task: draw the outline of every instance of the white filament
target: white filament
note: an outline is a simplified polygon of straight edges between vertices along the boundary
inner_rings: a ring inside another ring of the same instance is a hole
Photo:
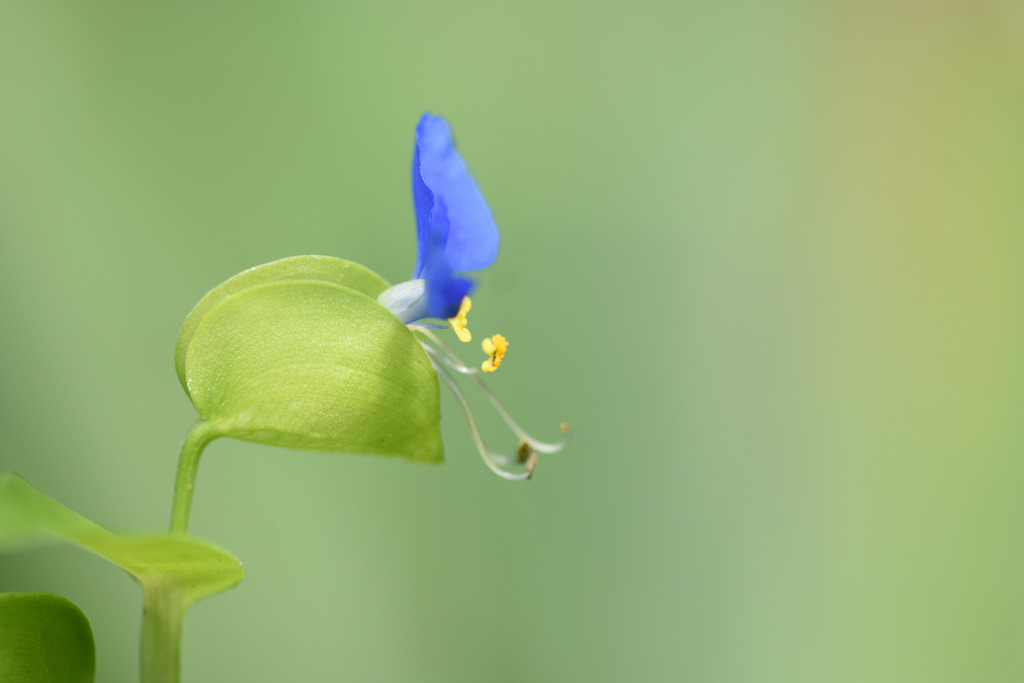
[[[434,367],[438,374],[444,379],[455,395],[459,403],[466,421],[473,441],[485,463],[494,473],[508,480],[524,480],[530,478],[533,470],[521,473],[514,473],[503,469],[499,466],[498,461],[509,463],[507,458],[488,449],[483,441],[476,422],[465,397],[458,385],[445,368],[434,362]]]
[[[508,426],[519,439],[526,442],[535,450],[541,453],[555,453],[561,451],[568,445],[571,436],[569,430],[565,429],[565,436],[557,442],[544,442],[534,438],[521,428],[481,376],[480,368],[468,366],[430,330],[420,328],[416,330],[430,339],[439,348],[434,348],[424,342],[423,347],[432,358],[460,373],[469,376],[476,382],[502,418]],[[439,367],[436,361],[434,367]]]

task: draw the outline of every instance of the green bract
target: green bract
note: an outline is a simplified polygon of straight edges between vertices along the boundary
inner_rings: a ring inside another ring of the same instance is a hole
[[[200,415],[221,435],[290,448],[396,456],[424,462],[442,461],[438,380],[432,364],[415,335],[375,299],[389,284],[373,272],[357,264],[332,257],[300,256],[269,263],[240,273],[208,293],[189,315],[180,332],[175,357],[178,376]]]

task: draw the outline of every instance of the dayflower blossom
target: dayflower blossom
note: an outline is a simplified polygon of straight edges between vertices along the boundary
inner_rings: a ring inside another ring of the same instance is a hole
[[[494,372],[501,364],[510,343],[500,333],[484,339],[481,346],[487,358],[478,368],[465,365],[430,328],[444,327],[421,322],[426,319],[447,320],[460,342],[471,341],[467,318],[471,305],[469,295],[475,283],[462,274],[484,269],[492,265],[497,256],[500,239],[498,230],[488,205],[453,142],[449,125],[442,117],[424,113],[417,126],[412,168],[412,190],[417,230],[417,257],[412,279],[389,288],[377,300],[404,323],[415,326],[438,374],[452,389],[465,415],[475,444],[489,467],[503,477],[515,479],[529,478],[535,470],[539,452],[558,452],[568,443],[568,427],[562,423],[563,439],[555,443],[539,442],[522,430],[479,376],[479,372]],[[449,370],[471,376],[520,440],[514,460],[497,453],[485,446],[467,401]],[[525,466],[525,473],[508,472],[504,467],[517,464]]]
[[[456,273],[480,270],[491,265],[496,259],[499,243],[499,233],[488,206],[452,141],[450,127],[443,118],[424,113],[417,127],[412,169],[412,189],[417,229],[417,258],[411,281],[392,287],[379,300],[406,324],[425,318],[446,319],[456,317],[474,282]]]

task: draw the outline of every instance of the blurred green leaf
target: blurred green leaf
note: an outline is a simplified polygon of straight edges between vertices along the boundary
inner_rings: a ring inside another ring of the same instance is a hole
[[[205,596],[230,588],[240,582],[244,575],[241,563],[229,553],[205,541],[182,535],[121,535],[112,533],[81,516],[40,492],[16,474],[7,473],[0,476],[0,550],[13,550],[44,544],[49,541],[67,541],[100,555],[133,575],[145,588],[154,587],[174,588],[181,596],[183,604],[187,605]]]
[[[438,380],[432,365],[414,334],[376,301],[376,296],[388,286],[383,279],[358,264],[329,257],[300,256],[274,262],[245,271],[212,290],[192,312],[181,329],[176,355],[177,372],[197,410],[222,435],[289,448],[396,456],[424,462],[442,461]]]
[[[11,683],[91,683],[95,675],[95,649],[92,631],[88,620],[78,607],[66,599],[56,595],[41,593],[0,593],[0,681]]]

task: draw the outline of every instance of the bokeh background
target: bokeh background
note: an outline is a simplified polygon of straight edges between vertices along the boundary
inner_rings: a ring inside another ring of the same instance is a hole
[[[330,254],[364,263],[395,283],[409,276],[416,248],[408,177],[415,121],[425,109],[446,115],[504,233],[500,260],[480,278],[472,329],[503,332],[513,345],[493,385],[529,430],[554,438],[563,419],[575,428],[570,450],[545,459],[529,484],[502,482],[479,462],[453,402],[444,398],[447,463],[438,468],[367,457],[296,452],[222,440],[209,447],[200,470],[191,530],[235,552],[248,571],[240,587],[194,606],[185,624],[185,681],[1019,681],[1024,679],[1024,422],[1024,6],[1015,0],[914,2],[440,2],[141,3],[7,2],[0,4],[0,465],[106,527],[139,530],[167,526],[177,450],[195,415],[172,370],[179,324],[207,290],[244,268],[293,254]],[[141,593],[126,574],[79,549],[54,548],[0,558],[0,590],[45,590],[66,595],[90,615],[98,643],[98,681],[135,680]],[[516,444],[489,416],[484,427],[492,443]]]

